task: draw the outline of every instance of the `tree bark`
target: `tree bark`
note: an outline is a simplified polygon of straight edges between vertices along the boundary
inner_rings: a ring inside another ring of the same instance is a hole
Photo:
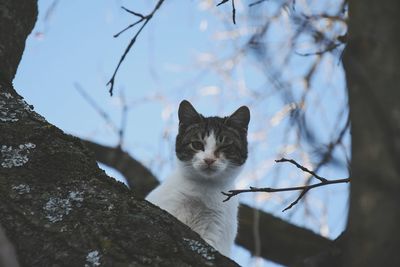
[[[25,39],[32,30],[36,20],[37,14],[37,8],[36,1],[28,0],[24,1],[18,0],[14,1],[6,0],[2,0],[0,3],[0,57],[1,58],[0,65],[0,78],[4,81],[12,81],[14,77],[24,49],[25,47]]]
[[[14,245],[21,266],[189,266],[237,266],[234,262],[222,256],[207,244],[195,233],[172,216],[147,202],[135,197],[131,190],[106,175],[97,165],[93,155],[77,138],[64,133],[35,112],[16,92],[11,84],[21,57],[26,37],[33,27],[37,12],[36,1],[28,0],[23,1],[7,0],[0,3],[0,24],[2,28],[0,42],[0,212],[0,222],[10,240]]]
[[[398,13],[400,9],[400,2],[396,0],[375,1],[371,0],[357,1],[349,1],[349,41],[344,57],[344,63],[347,79],[352,129],[352,148],[350,208],[347,230],[348,234],[348,239],[345,251],[345,266],[400,266],[400,255],[398,251],[400,247],[400,210],[398,206],[400,201],[400,87],[400,51],[399,47],[400,39],[400,17]]]
[[[261,248],[258,256],[285,265],[291,265],[301,260],[331,249],[332,241],[304,228],[296,226],[262,211],[252,208],[247,205],[241,204],[239,210],[239,231],[236,240],[236,244],[243,247],[248,250],[253,254],[258,252],[255,244],[254,231],[254,221],[258,212],[259,228]],[[102,163],[117,170],[123,174],[129,186],[137,196],[144,198],[158,183],[156,177],[144,166],[127,153],[123,151],[118,147],[111,147],[81,139],[86,146],[95,153],[97,160]]]

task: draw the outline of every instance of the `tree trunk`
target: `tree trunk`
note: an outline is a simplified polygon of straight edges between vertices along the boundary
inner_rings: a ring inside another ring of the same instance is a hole
[[[87,150],[78,139],[64,133],[35,112],[15,91],[11,84],[24,48],[25,39],[32,29],[35,21],[37,12],[36,1],[28,0],[22,1],[8,0],[0,2],[0,23],[1,27],[0,50],[0,200],[0,223],[9,239],[14,245],[21,266],[101,266],[191,266],[237,266],[234,262],[222,256],[208,245],[194,232],[167,213],[142,200],[136,198],[133,192],[107,175],[99,169],[92,153]]]
[[[400,2],[396,0],[389,0],[379,1],[369,0],[357,1],[349,1],[349,41],[344,58],[344,62],[347,80],[352,128],[352,148],[350,209],[349,214],[347,244],[345,251],[345,261],[344,266],[400,266],[400,232],[399,228],[400,222],[400,90],[400,17],[398,13],[400,9]]]

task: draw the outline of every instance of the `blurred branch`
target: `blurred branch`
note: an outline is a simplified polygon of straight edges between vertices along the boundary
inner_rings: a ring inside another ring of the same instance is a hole
[[[337,138],[332,141],[327,145],[327,149],[323,154],[320,161],[319,162],[316,166],[314,171],[312,172],[315,174],[320,168],[331,160],[334,149],[340,144],[342,144],[342,140],[345,134],[349,128],[350,126],[350,117],[348,117],[346,123],[338,135]],[[304,189],[299,195],[294,202],[291,203],[284,211],[291,208],[292,207],[300,201],[310,189]],[[313,176],[310,176],[304,184],[305,187],[309,186],[312,179],[312,177],[317,177],[310,173]]]
[[[350,125],[350,118],[348,115],[346,122],[346,123],[341,130],[336,138],[329,142],[325,147],[326,150],[322,153],[319,154],[321,159],[314,169],[314,173],[318,172],[319,169],[330,161],[332,160],[332,156],[334,151],[337,146],[341,144],[345,134],[349,129]],[[307,185],[311,182],[312,178],[312,176],[310,176],[307,180],[305,184]],[[325,149],[319,148],[317,150],[321,151]]]
[[[237,245],[244,247],[254,256],[257,248],[253,238],[254,224],[254,220],[259,219],[259,237],[261,245],[257,256],[270,260],[285,266],[293,266],[294,263],[302,259],[305,259],[328,250],[334,241],[330,240],[307,229],[294,225],[261,210],[253,208],[245,204],[240,204],[239,211],[239,230],[235,241]]]
[[[314,266],[314,267],[318,266],[331,267],[344,266],[343,261],[343,248],[345,245],[348,234],[344,230],[337,238],[331,242],[329,248],[310,257],[304,258],[300,260],[294,264],[292,264],[292,267],[310,267]]]
[[[83,88],[79,83],[74,83],[74,85],[77,90],[81,95],[89,104],[104,120],[112,129],[118,136],[118,147],[121,148],[123,143],[124,136],[126,128],[127,120],[127,115],[129,110],[123,90],[121,91],[120,96],[121,103],[122,107],[120,127],[118,128],[116,125],[107,113],[96,102]]]
[[[13,246],[7,238],[5,233],[1,226],[0,227],[0,266],[9,267],[19,267],[19,266],[16,254]]]
[[[121,148],[123,143],[125,131],[126,131],[127,120],[128,110],[129,110],[126,102],[126,98],[124,93],[122,90],[120,96],[122,108],[121,121],[120,127],[118,133],[119,137],[118,146],[119,147]]]
[[[156,11],[160,8],[164,1],[165,0],[159,0],[152,11],[147,15],[143,15],[143,14],[132,11],[124,7],[121,8],[125,10],[125,11],[139,18],[139,19],[122,30],[118,33],[114,35],[114,38],[116,38],[124,32],[133,27],[142,23],[142,24],[129,43],[120,59],[114,72],[111,78],[108,82],[107,85],[111,85],[110,86],[109,92],[111,97],[113,95],[113,91],[115,80],[116,75],[122,63],[125,59],[126,55],[127,55],[134,44],[136,42],[137,38],[142,31],[143,29],[152,18]]]
[[[99,115],[106,123],[108,125],[112,128],[115,133],[118,133],[120,130],[118,128],[109,116],[96,102],[83,88],[79,83],[75,82],[74,85],[74,86],[79,93]]]
[[[346,19],[342,16],[340,16],[341,10],[340,10],[338,15],[330,15],[325,13],[321,14],[317,14],[311,15],[302,14],[306,19],[310,19],[315,20],[325,19],[333,21],[337,21],[346,22]]]
[[[298,203],[301,198],[309,191],[314,188],[328,185],[332,184],[345,183],[350,183],[350,178],[337,179],[333,180],[329,180],[318,175],[314,172],[309,170],[292,159],[287,159],[283,158],[275,161],[279,163],[282,162],[289,162],[293,164],[298,168],[312,175],[321,181],[320,183],[309,185],[300,186],[283,188],[271,188],[267,187],[263,188],[251,187],[248,189],[229,190],[228,192],[220,192],[227,197],[224,201],[225,202],[229,200],[234,196],[244,193],[253,192],[264,192],[271,193],[276,192],[297,191],[302,190],[301,194],[300,194],[296,200],[292,202],[289,206],[284,209],[283,212],[291,208]]]
[[[302,56],[306,56],[321,55],[334,50],[339,47],[339,46],[345,44],[343,43],[333,43],[333,42],[323,49],[319,51],[307,53],[303,53],[295,52],[297,55]]]
[[[327,19],[333,22],[339,22],[347,23],[344,15],[339,12],[336,16],[320,15],[314,15],[310,16],[302,14],[300,15],[292,15],[291,18],[295,23],[299,25],[298,29],[299,33],[307,33],[314,38],[315,43],[324,46],[324,48],[320,50],[315,52],[305,53],[300,53],[295,51],[295,54],[302,56],[322,55],[329,52],[332,52],[340,46],[342,45],[346,45],[347,39],[347,34],[338,35],[334,38],[328,36],[329,31],[326,30],[326,32],[322,31],[311,22],[314,20]]]
[[[251,7],[262,3],[268,0],[259,0],[257,1],[256,1],[252,3],[251,3],[247,6]]]
[[[253,218],[255,213],[259,213],[260,227],[260,239],[263,245],[258,256],[286,265],[296,262],[297,260],[309,257],[328,248],[333,241],[316,234],[309,230],[296,226],[262,211],[243,204],[239,206],[239,231],[236,240],[237,244],[247,249],[254,254],[255,250],[253,236]],[[86,140],[81,139],[86,146],[95,153],[96,160],[121,172],[127,181],[131,189],[138,196],[143,198],[153,189],[159,184],[157,178],[143,165],[127,153],[118,148],[110,147],[102,145]],[[286,252],[291,250],[291,254]]]

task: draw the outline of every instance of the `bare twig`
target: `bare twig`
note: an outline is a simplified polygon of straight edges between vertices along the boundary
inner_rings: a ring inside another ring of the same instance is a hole
[[[109,90],[110,96],[112,96],[114,87],[115,79],[117,73],[122,63],[132,47],[135,43],[138,37],[144,28],[147,24],[152,18],[156,11],[160,8],[164,1],[165,0],[159,0],[152,11],[147,15],[144,15],[130,10],[124,7],[121,8],[123,9],[129,13],[139,18],[137,21],[131,24],[125,28],[115,35],[113,36],[116,38],[124,32],[133,27],[142,23],[142,24],[129,43],[121,57],[113,74],[111,78],[108,82],[107,85],[111,85]]]
[[[234,24],[236,24],[236,13],[235,4],[234,0],[230,1],[232,2],[232,19]]]
[[[289,209],[295,205],[308,191],[314,188],[331,184],[346,183],[350,182],[350,178],[344,178],[342,179],[328,180],[316,184],[301,186],[282,188],[271,188],[267,187],[265,188],[261,188],[251,187],[248,189],[229,190],[228,193],[224,192],[220,192],[228,198],[222,201],[226,202],[227,201],[234,196],[238,195],[239,194],[251,192],[265,192],[270,193],[277,192],[296,191],[303,190],[299,197],[286,208],[282,211],[285,211]]]
[[[319,180],[320,182],[316,184],[299,186],[283,188],[273,188],[267,187],[263,188],[251,187],[248,189],[229,190],[228,192],[220,192],[227,197],[224,201],[225,202],[234,196],[244,193],[253,192],[264,192],[271,193],[276,192],[297,191],[302,190],[299,196],[287,207],[283,210],[283,212],[291,208],[298,203],[300,199],[302,199],[307,192],[314,188],[332,184],[345,183],[350,182],[350,178],[337,179],[333,180],[329,180],[318,175],[313,171],[310,170],[296,162],[295,160],[283,158],[275,161],[278,163],[283,162],[289,162],[293,164],[298,168],[310,174]]]
[[[128,9],[122,6],[121,8],[127,12],[136,16],[142,19],[146,19],[144,18],[146,17],[141,14]]]
[[[337,145],[341,144],[341,142],[350,125],[350,118],[348,117],[345,125],[340,132],[337,138],[333,141],[328,144],[328,148],[327,150],[322,157],[322,159],[316,166],[315,170],[311,173],[309,172],[312,176],[308,178],[306,182],[305,181],[305,186],[309,186],[312,179],[312,177],[314,177],[318,179],[314,174],[325,164],[329,161],[332,155],[333,151]],[[301,200],[309,190],[310,189],[307,189],[302,191],[296,199],[295,201],[294,201],[286,208],[282,211],[285,211],[289,209],[299,202],[300,198]]]
[[[288,162],[291,163],[301,170],[310,174],[322,182],[327,182],[328,180],[318,175],[314,172],[301,165],[294,160],[292,159],[280,158],[282,159],[276,160],[274,161],[278,163],[284,162]]]
[[[236,13],[235,4],[234,0],[231,0],[232,6],[232,19],[234,24],[236,24]],[[228,0],[222,0],[221,2],[216,5],[219,6],[228,2],[230,1]]]
[[[291,204],[281,211],[283,212],[290,209],[300,201],[311,188],[307,188],[303,190],[296,199],[292,202],[291,203]]]

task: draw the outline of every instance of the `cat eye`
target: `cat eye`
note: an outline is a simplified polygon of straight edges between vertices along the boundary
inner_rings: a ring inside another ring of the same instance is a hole
[[[223,142],[223,146],[229,146],[233,144],[234,143],[232,139],[228,138],[224,138]]]
[[[195,141],[191,143],[191,147],[196,150],[203,150],[204,152],[204,148],[203,143],[202,143],[198,141]]]
[[[225,144],[217,148],[219,149],[216,150],[221,151],[226,150],[230,148],[232,145],[232,143],[228,144]]]

